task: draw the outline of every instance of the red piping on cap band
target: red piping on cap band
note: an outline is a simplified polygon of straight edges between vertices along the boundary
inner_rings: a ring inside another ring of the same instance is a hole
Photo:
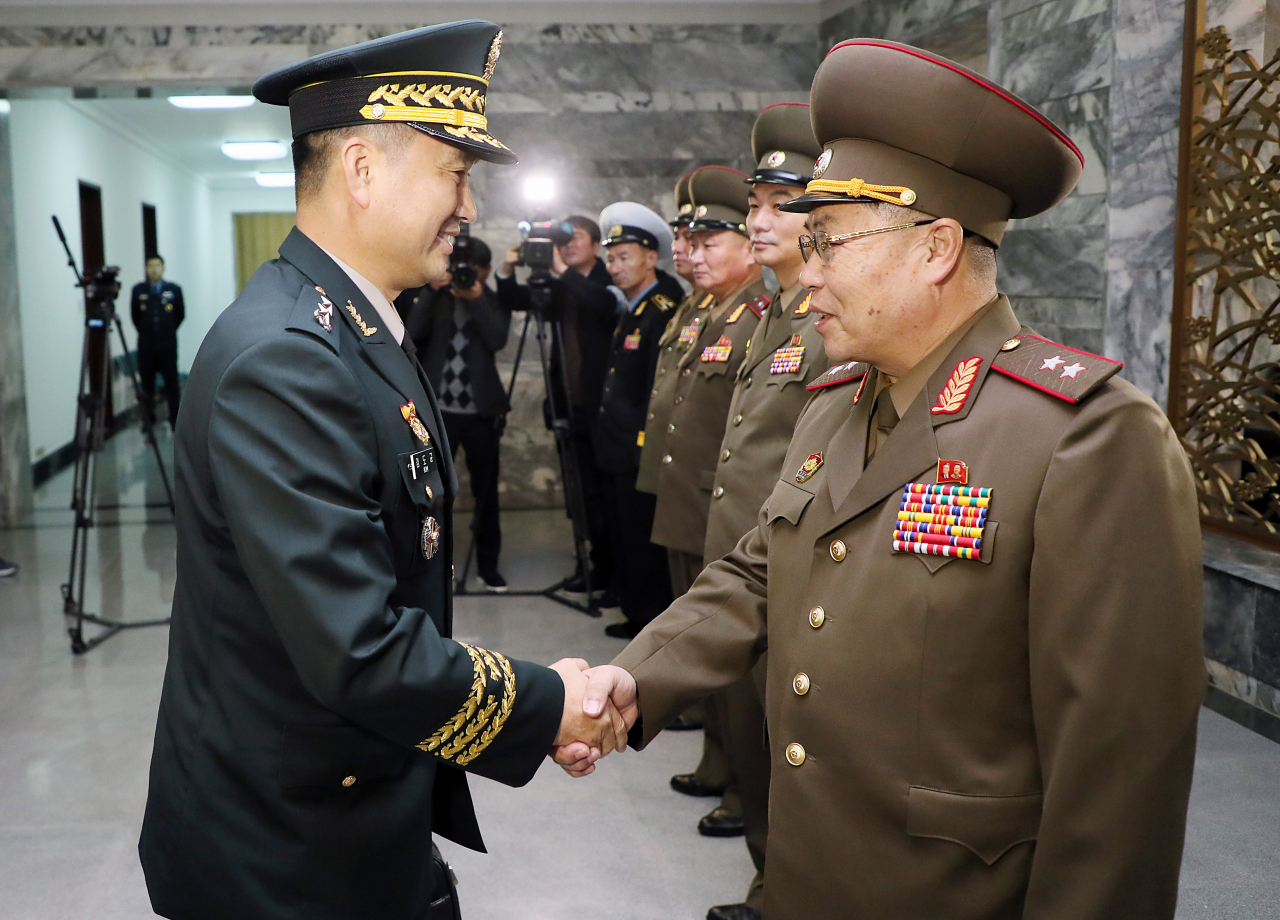
[[[796,102],[782,102],[768,105],[761,110],[761,113],[775,107],[788,106],[795,106],[810,107],[810,103]]]
[[[997,86],[980,79],[949,62],[933,57],[912,48],[876,41],[853,39],[839,43],[828,52],[828,56],[836,50],[849,45],[860,45],[883,48],[909,54],[943,67],[967,78],[993,92],[1034,118],[1068,146],[1077,157],[1083,168],[1085,161],[1083,155],[1074,143],[1051,122],[1038,112]]]
[[[746,174],[734,169],[728,167],[717,165],[706,165],[692,171],[691,175],[698,172],[715,169],[727,171],[743,178],[747,178]]]

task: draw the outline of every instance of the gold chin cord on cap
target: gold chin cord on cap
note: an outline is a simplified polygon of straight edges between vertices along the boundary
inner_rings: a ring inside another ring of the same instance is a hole
[[[806,188],[806,194],[818,194],[823,193],[844,195],[852,198],[867,197],[895,205],[908,206],[914,204],[917,199],[916,193],[910,188],[898,186],[888,186],[868,184],[863,180],[855,178],[846,181],[817,179],[809,182]]]
[[[365,105],[359,112],[364,118],[374,121],[398,121],[442,124],[457,127],[470,127],[487,131],[487,119],[484,115],[456,110],[447,110],[405,106],[390,106],[381,104]]]

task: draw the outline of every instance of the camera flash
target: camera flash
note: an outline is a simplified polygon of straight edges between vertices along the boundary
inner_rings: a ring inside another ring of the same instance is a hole
[[[547,202],[553,200],[555,196],[555,184],[554,179],[547,177],[528,177],[524,183],[524,195],[527,200],[533,202]]]

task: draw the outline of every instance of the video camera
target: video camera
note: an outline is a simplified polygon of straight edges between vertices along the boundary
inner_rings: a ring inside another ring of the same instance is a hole
[[[478,279],[478,271],[473,262],[474,250],[473,241],[469,233],[469,223],[462,222],[459,232],[453,239],[453,249],[449,258],[448,268],[451,278],[451,285],[454,289],[463,290],[473,287]]]
[[[530,268],[536,277],[548,273],[554,263],[554,247],[568,243],[573,238],[573,226],[569,221],[531,220],[518,222],[517,227],[523,237],[520,245],[518,265]]]
[[[93,270],[82,279],[82,286],[85,292],[87,308],[87,325],[94,328],[105,327],[114,315],[114,304],[122,287],[118,277],[120,270],[118,266],[103,266]]]

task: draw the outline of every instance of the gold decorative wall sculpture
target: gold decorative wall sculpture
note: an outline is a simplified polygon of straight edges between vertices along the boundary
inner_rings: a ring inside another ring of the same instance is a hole
[[[1201,514],[1205,522],[1280,546],[1280,107],[1280,54],[1262,67],[1248,52],[1232,51],[1225,31],[1220,26],[1199,37],[1189,117],[1184,117],[1182,212],[1179,237],[1183,258],[1175,306],[1169,414],[1197,475]]]

